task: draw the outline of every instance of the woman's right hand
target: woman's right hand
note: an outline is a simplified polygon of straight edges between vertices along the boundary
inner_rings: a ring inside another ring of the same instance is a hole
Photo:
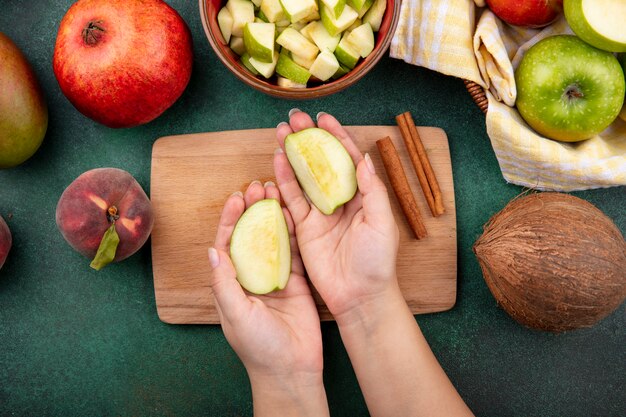
[[[390,293],[396,298],[399,293],[396,276],[396,263],[399,235],[385,185],[377,175],[369,155],[362,156],[350,136],[333,116],[323,113],[318,114],[317,126],[328,131],[339,139],[350,155],[356,167],[358,190],[354,198],[331,215],[325,215],[306,199],[284,152],[284,140],[289,133],[316,126],[313,121],[305,112],[291,111],[289,123],[281,123],[277,128],[277,140],[283,152],[276,152],[274,159],[274,167],[279,189],[295,223],[296,234],[301,255],[310,279],[331,312],[338,321],[356,307],[373,301]]]

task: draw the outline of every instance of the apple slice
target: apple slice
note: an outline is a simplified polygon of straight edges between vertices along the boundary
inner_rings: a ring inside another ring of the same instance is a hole
[[[374,2],[374,0],[366,0],[362,7],[358,11],[358,16],[361,20],[365,14],[370,8]]]
[[[386,8],[387,4],[387,0],[374,0],[373,4],[367,12],[363,15],[362,20],[363,23],[369,23],[373,31],[375,32],[379,31]]]
[[[272,62],[274,50],[275,30],[275,23],[246,23],[244,30],[244,41],[247,52],[249,53],[251,57],[262,62]]]
[[[336,73],[340,66],[338,61],[334,54],[330,50],[325,49],[319,54],[309,70],[311,75],[312,75],[321,81],[325,81],[332,77]]]
[[[306,17],[318,9],[317,4],[315,0],[279,0],[287,16],[292,23],[298,22],[300,20]]]
[[[311,74],[307,69],[299,65],[292,60],[289,56],[288,52],[283,49],[280,54],[278,60],[276,67],[276,73],[298,84],[306,84],[310,78]]]
[[[262,12],[269,22],[277,22],[286,18],[286,16],[282,7],[279,0],[262,0],[260,8],[260,14]]]
[[[276,51],[274,51],[273,58],[272,62],[268,63],[256,60],[254,57],[250,57],[249,60],[250,65],[255,68],[255,70],[266,78],[270,78],[274,73],[275,68],[277,64],[279,53]]]
[[[340,206],[352,199],[357,190],[356,171],[354,164],[350,156],[338,139],[328,132],[319,128],[309,128],[288,135],[285,140],[285,151],[289,161],[301,186],[312,202],[323,214],[330,215]]]
[[[325,6],[322,6],[320,14],[322,22],[331,36],[336,36],[352,25],[358,17],[358,13],[349,6],[346,5],[343,10],[342,14],[336,19],[332,11]]]
[[[313,64],[317,56],[317,54],[315,57],[311,58],[304,58],[297,54],[291,53],[291,58],[295,63],[304,68],[308,70]]]
[[[259,75],[259,73],[255,68],[250,62],[250,55],[246,52],[245,52],[241,55],[240,60],[246,69],[247,69],[254,75]]]
[[[288,27],[276,39],[276,43],[282,46],[286,49],[306,59],[313,59],[319,51],[316,45],[311,42],[302,34],[293,28]]]
[[[228,0],[225,7],[228,9],[233,19],[232,29],[231,32],[232,36],[243,37],[244,27],[246,23],[254,22],[255,17],[254,12],[254,4],[248,0]]]
[[[332,79],[337,79],[348,73],[351,70],[340,63],[339,67],[335,73],[332,77]]]
[[[319,21],[315,21],[310,23],[305,29],[309,28],[308,29],[308,33],[312,40],[321,51],[326,49],[333,53],[341,38],[341,35],[332,36],[330,35],[323,24]]]
[[[348,41],[347,43],[347,37],[345,34],[335,49],[334,53],[337,58],[339,62],[349,69],[353,69],[359,61],[360,55]]]
[[[280,205],[276,199],[264,199],[250,206],[243,214],[236,224],[231,238],[230,255],[236,271],[237,279],[243,288],[252,293],[260,295],[285,288],[291,272],[291,258],[290,241],[286,222]]]
[[[239,37],[231,36],[230,42],[229,46],[236,54],[240,56],[244,54],[246,50],[243,38]]]
[[[350,44],[354,51],[358,52],[361,57],[365,58],[373,51],[374,47],[374,35],[371,27],[369,23],[365,23],[352,30],[346,38],[346,42]]]
[[[584,41],[597,48],[612,52],[626,52],[626,31],[623,26],[626,22],[626,1],[622,0],[566,0],[564,3],[564,10],[567,21],[573,31]]]
[[[321,1],[329,10],[333,12],[333,17],[337,18],[341,15],[346,4],[346,0],[321,0]]]
[[[232,15],[227,7],[223,7],[218,13],[217,18],[219,27],[223,37],[226,43],[229,43],[231,37],[233,24],[233,19]]]
[[[293,88],[305,88],[308,86],[305,84],[300,84],[293,81],[289,79],[279,76],[277,76],[277,85],[282,87]]]

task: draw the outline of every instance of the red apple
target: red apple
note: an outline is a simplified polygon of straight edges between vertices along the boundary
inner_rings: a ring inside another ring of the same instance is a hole
[[[105,251],[109,254],[108,261],[117,262],[127,258],[141,248],[150,235],[154,220],[151,204],[147,196],[139,184],[128,172],[113,168],[100,168],[88,171],[82,174],[65,189],[57,205],[56,212],[56,223],[67,242],[76,250],[87,257],[93,259],[92,267],[99,269],[108,263],[100,252]],[[119,239],[119,243],[115,244],[114,233]]]
[[[56,41],[53,60],[53,69],[62,91],[74,106],[85,115],[109,127],[130,127],[146,123],[156,118],[172,105],[182,94],[191,76],[193,55],[191,34],[186,24],[177,12],[161,0],[80,0],[72,5],[61,21]]]
[[[2,217],[0,215],[0,270],[5,262],[12,245],[12,237],[8,226]]]
[[[546,26],[555,20],[563,12],[563,0],[486,0],[487,4],[494,14],[504,21],[512,25],[536,28]]]

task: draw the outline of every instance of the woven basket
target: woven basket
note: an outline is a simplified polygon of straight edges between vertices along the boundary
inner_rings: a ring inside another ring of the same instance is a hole
[[[469,93],[474,101],[482,111],[486,114],[488,109],[488,100],[485,93],[484,89],[479,85],[474,82],[468,80],[464,80],[464,83]]]

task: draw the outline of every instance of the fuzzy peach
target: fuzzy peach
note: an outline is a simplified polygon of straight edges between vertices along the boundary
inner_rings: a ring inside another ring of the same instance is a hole
[[[139,184],[128,172],[114,168],[101,168],[88,171],[82,174],[65,189],[58,203],[56,211],[56,224],[67,241],[76,251],[93,260],[102,244],[106,245],[110,229],[114,229],[119,241],[113,249],[109,248],[109,261],[118,262],[130,256],[142,247],[150,235],[154,220],[152,207],[149,199]],[[99,268],[91,264],[96,270],[106,265],[100,262]]]
[[[12,236],[7,224],[0,215],[0,270],[5,262],[12,245]]]

